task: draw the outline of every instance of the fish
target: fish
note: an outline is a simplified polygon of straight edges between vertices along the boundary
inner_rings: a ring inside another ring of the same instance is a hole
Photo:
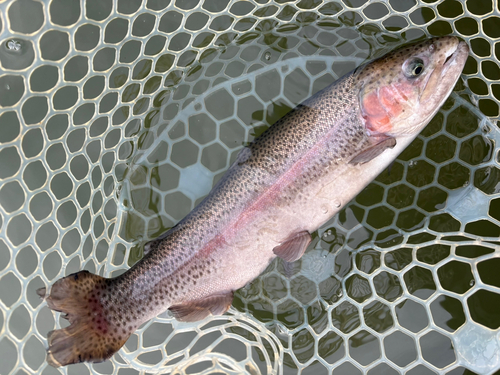
[[[311,234],[338,212],[389,165],[412,141],[429,122],[449,96],[460,76],[468,56],[469,47],[453,35],[426,40],[399,48],[375,60],[360,66],[298,105],[239,153],[234,162],[202,202],[174,227],[144,246],[144,257],[123,274],[108,279],[84,270],[57,280],[50,289],[40,288],[37,292],[52,310],[64,313],[70,326],[48,332],[47,362],[55,367],[82,362],[100,362],[112,357],[140,325],[167,310],[179,321],[193,322],[225,313],[232,304],[234,292],[256,278],[277,256],[287,265],[301,258],[311,242]]]

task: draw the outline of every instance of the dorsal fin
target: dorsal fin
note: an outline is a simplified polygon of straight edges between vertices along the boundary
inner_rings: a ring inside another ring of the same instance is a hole
[[[174,227],[169,229],[163,233],[158,237],[148,242],[144,245],[143,250],[144,255],[148,254],[151,250],[157,247],[161,242],[164,239],[170,235],[173,228],[176,228]]]

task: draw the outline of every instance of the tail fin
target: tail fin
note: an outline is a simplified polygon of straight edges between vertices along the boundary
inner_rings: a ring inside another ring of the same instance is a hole
[[[85,271],[81,271],[58,280],[52,287],[47,297],[45,288],[37,289],[38,294],[47,301],[48,306],[53,310],[66,313],[64,317],[71,323],[68,327],[49,332],[48,339],[47,362],[54,367],[83,362],[101,362],[109,358],[120,349],[133,331],[116,327],[109,322],[106,316],[107,313],[101,304],[100,298],[105,292],[107,284],[105,278]]]

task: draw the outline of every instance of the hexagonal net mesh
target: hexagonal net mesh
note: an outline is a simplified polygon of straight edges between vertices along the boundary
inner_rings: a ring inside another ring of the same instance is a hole
[[[159,0],[55,0],[51,1],[19,0],[0,2],[0,323],[1,374],[52,373],[293,374],[488,374],[500,369],[500,288],[498,247],[500,231],[500,173],[497,148],[500,89],[500,22],[498,4],[492,0],[446,1],[388,0],[299,1]],[[180,324],[165,314],[142,326],[110,361],[93,365],[82,364],[56,370],[45,363],[46,334],[63,324],[35,294],[35,290],[82,268],[107,276],[122,272],[142,256],[142,245],[176,223],[197,204],[227,168],[240,149],[291,108],[364,61],[381,55],[402,43],[434,35],[457,34],[471,45],[471,54],[454,93],[424,131],[395,162],[314,236],[314,245],[295,266],[291,277],[285,277],[281,262],[273,262],[259,278],[237,292],[233,306],[227,315],[191,324]]]

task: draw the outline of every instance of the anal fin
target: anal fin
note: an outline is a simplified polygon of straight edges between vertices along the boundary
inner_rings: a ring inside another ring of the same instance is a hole
[[[376,143],[370,147],[356,155],[353,159],[349,161],[349,164],[363,164],[368,162],[380,155],[382,152],[388,148],[393,148],[396,144],[396,139],[392,137],[388,137]]]
[[[282,243],[278,246],[273,249],[273,251],[276,255],[282,259],[287,262],[293,262],[301,258],[308,246],[312,240],[312,238],[309,232],[303,231],[292,235],[288,238]]]
[[[202,299],[190,301],[181,304],[170,306],[169,310],[177,320],[185,322],[193,322],[201,320],[210,315],[210,314],[215,316],[224,314],[231,306],[233,299],[233,291],[222,294],[213,295]]]

